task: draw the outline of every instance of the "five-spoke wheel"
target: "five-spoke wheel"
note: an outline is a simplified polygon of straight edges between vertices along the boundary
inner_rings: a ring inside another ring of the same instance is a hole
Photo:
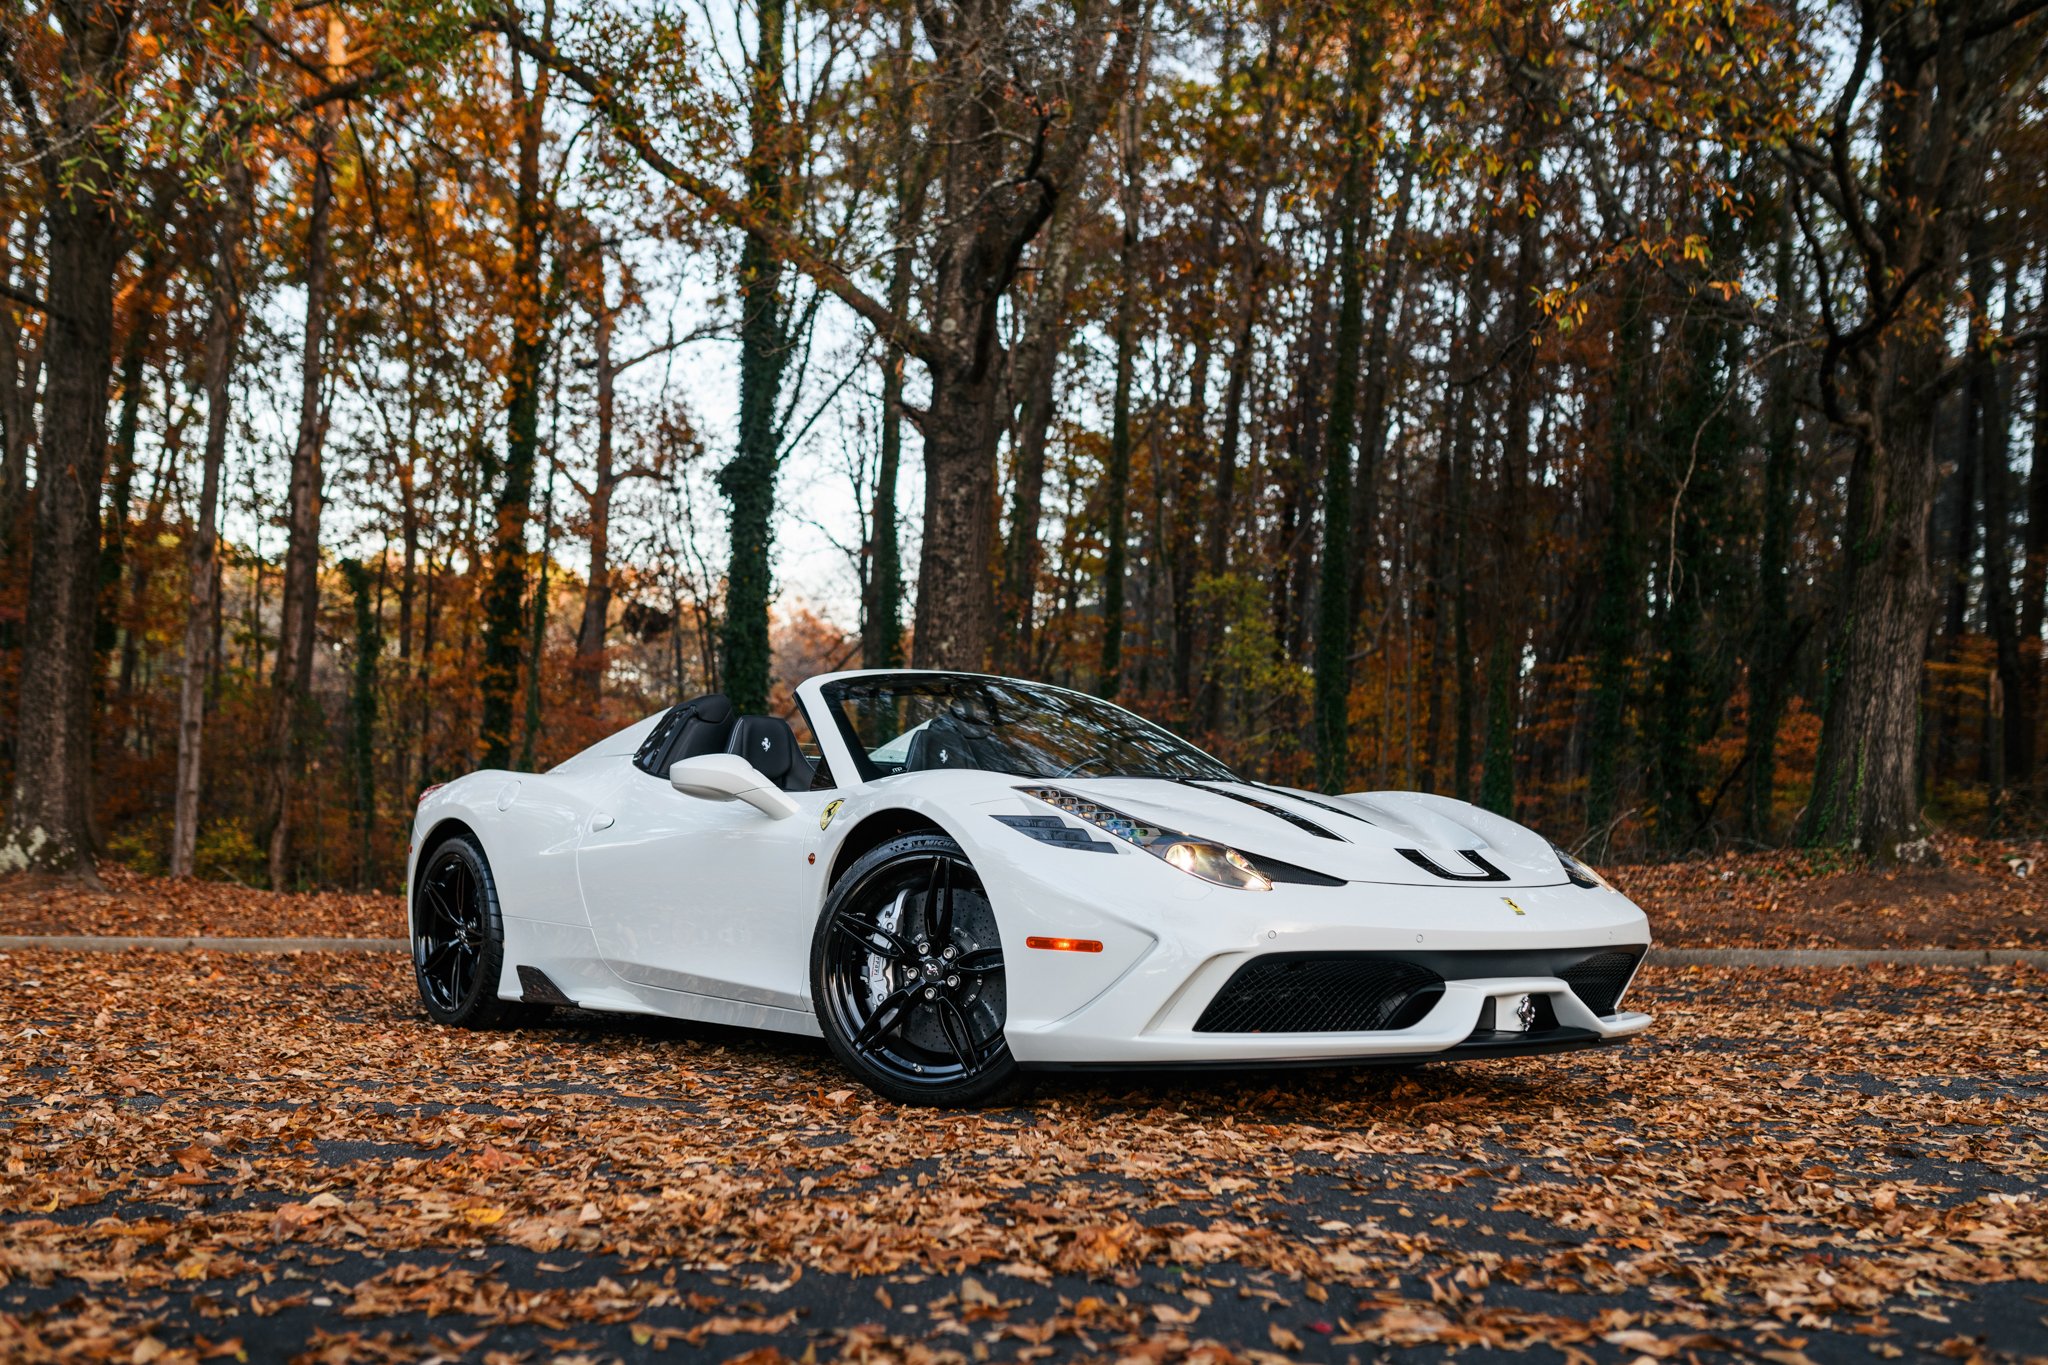
[[[966,1105],[988,1101],[1012,1084],[1018,1071],[1005,1040],[1005,977],[995,918],[982,884],[957,844],[942,834],[907,835],[872,849],[842,877],[827,900],[812,953],[813,994],[827,1042],[845,1064],[875,1089],[901,1102]]]
[[[471,1027],[488,1027],[505,1021],[514,1011],[497,996],[497,987],[503,963],[503,934],[495,883],[481,848],[469,836],[457,835],[433,847],[416,873],[412,913],[412,945],[416,982],[423,1004],[436,1022]]]

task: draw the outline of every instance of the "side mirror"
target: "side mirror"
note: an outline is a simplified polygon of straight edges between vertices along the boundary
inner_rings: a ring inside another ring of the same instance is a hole
[[[729,754],[713,754],[680,760],[671,766],[670,783],[678,791],[690,796],[717,801],[743,800],[771,818],[780,819],[796,814],[799,808],[795,802],[740,756]]]

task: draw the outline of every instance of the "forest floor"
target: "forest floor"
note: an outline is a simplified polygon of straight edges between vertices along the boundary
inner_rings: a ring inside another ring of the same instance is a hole
[[[1671,947],[1845,948],[2048,948],[2048,844],[1986,841],[1944,835],[1936,840],[1943,862],[1932,868],[1876,869],[1837,854],[1794,851],[1720,856],[1659,864],[1612,866],[1608,874],[1649,913],[1655,942]],[[403,901],[398,895],[370,892],[269,893],[230,883],[143,877],[115,864],[103,864],[100,889],[20,875],[0,877],[0,934],[100,934],[167,936],[401,937],[406,933]]]
[[[1630,1002],[1658,1015],[1651,1033],[1622,1047],[1556,1057],[1385,1070],[1043,1080],[1016,1106],[975,1112],[907,1111],[851,1085],[814,1041],[569,1013],[512,1033],[429,1027],[399,958],[365,954],[75,953],[35,948],[0,955],[0,1360],[591,1362],[661,1358],[747,1361],[1440,1361],[1447,1350],[1540,1362],[2048,1360],[2048,974],[2030,969],[1647,969]]]

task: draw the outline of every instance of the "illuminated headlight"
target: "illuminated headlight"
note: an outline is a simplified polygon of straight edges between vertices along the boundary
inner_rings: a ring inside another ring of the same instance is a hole
[[[1553,843],[1553,847],[1570,883],[1588,889],[1598,888],[1612,892],[1617,890],[1599,871]]]
[[[1182,871],[1213,884],[1235,889],[1264,891],[1272,889],[1272,881],[1237,850],[1145,823],[1117,810],[1053,787],[1027,787],[1020,790],[1114,837],[1150,853]]]
[[[1272,883],[1236,850],[1206,842],[1187,840],[1167,845],[1163,856],[1168,863],[1183,871],[1218,885],[1240,889],[1270,890]]]

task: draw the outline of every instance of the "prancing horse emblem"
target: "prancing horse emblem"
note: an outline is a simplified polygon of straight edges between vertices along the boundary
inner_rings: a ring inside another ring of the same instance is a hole
[[[769,738],[764,735],[760,741],[760,748],[765,753],[770,752],[772,746]]]
[[[1531,1031],[1537,1016],[1537,1010],[1531,995],[1523,995],[1516,1006],[1514,1013],[1524,1032]]]
[[[827,829],[838,811],[844,803],[843,800],[834,800],[825,807],[820,818],[820,830]]]
[[[1502,902],[1518,916],[1525,916],[1526,912],[1518,904],[1515,900],[1509,897],[1502,897]]]

